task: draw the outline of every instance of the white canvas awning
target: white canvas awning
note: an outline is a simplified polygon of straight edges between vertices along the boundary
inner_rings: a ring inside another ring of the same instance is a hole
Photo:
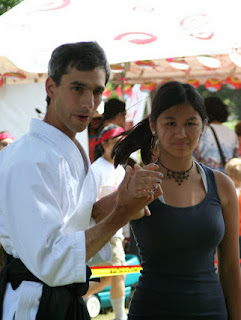
[[[238,0],[221,1],[217,0],[204,0],[200,1],[188,0],[165,1],[151,0],[123,0],[119,1],[107,0],[103,1],[95,0],[84,1],[80,0],[26,0],[21,3],[0,17],[1,38],[0,47],[0,56],[4,56],[16,66],[16,70],[23,70],[26,75],[25,81],[42,81],[47,69],[47,65],[52,51],[56,46],[69,42],[96,40],[105,50],[111,64],[126,63],[144,60],[154,60],[154,67],[147,67],[134,64],[126,66],[126,80],[132,83],[136,83],[153,81],[157,82],[161,78],[178,77],[181,81],[190,77],[198,77],[202,82],[204,78],[217,76],[223,78],[230,74],[234,76],[240,76],[240,68],[230,59],[229,54],[234,53],[239,54],[241,47],[241,39],[240,35],[241,25],[240,13]],[[217,68],[205,68],[196,60],[196,56],[202,55],[217,56],[221,57],[221,65]],[[181,71],[172,67],[166,59],[172,59],[178,57],[190,64],[189,71]],[[5,77],[5,81],[16,83],[18,78]],[[1,69],[2,64],[0,61],[0,73],[5,74]],[[113,74],[114,81],[120,79]]]

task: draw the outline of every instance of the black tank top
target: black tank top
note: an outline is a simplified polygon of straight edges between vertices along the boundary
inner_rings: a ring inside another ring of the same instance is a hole
[[[202,165],[207,178],[207,193],[204,199],[195,206],[182,208],[174,207],[163,203],[158,199],[152,202],[149,206],[152,215],[138,220],[131,221],[131,225],[139,250],[143,270],[131,303],[129,313],[129,319],[137,319],[178,320],[187,319],[194,320],[198,319],[227,320],[227,312],[223,293],[214,264],[214,257],[215,249],[222,240],[225,228],[220,201],[218,194],[213,171],[207,167]]]

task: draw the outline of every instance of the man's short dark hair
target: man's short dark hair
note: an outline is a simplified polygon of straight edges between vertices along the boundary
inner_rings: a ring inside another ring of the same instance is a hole
[[[48,76],[52,78],[55,82],[57,86],[60,85],[61,81],[63,75],[68,74],[69,68],[75,68],[80,71],[90,71],[94,69],[99,67],[104,69],[106,73],[106,83],[108,82],[110,75],[110,67],[105,54],[104,50],[100,47],[98,43],[94,41],[88,42],[81,42],[64,44],[56,48],[52,53],[51,58],[48,65]],[[47,97],[46,101],[49,105],[50,99],[51,98]]]
[[[119,113],[123,113],[123,115],[126,111],[125,107],[125,103],[119,99],[113,98],[114,99],[109,99],[104,105],[104,111],[103,116],[104,114],[104,120],[107,120],[115,118]]]

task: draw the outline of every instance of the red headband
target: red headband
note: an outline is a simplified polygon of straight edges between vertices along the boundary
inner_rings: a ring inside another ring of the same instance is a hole
[[[94,144],[97,145],[98,145],[98,144],[111,138],[113,138],[124,132],[124,129],[122,127],[118,127],[113,129],[112,129],[104,133],[102,137]]]
[[[10,133],[6,132],[2,133],[0,135],[0,140],[5,140],[3,139],[9,138],[13,140],[14,140],[14,136]]]

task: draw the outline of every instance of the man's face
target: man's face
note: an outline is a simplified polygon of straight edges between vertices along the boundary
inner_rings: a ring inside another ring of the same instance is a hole
[[[66,134],[72,139],[74,138],[76,133],[85,130],[91,120],[94,113],[102,100],[102,94],[105,88],[106,76],[105,70],[101,68],[96,68],[90,71],[79,71],[74,68],[69,68],[69,73],[62,76],[61,82],[59,86],[56,85],[52,78],[48,78],[46,82],[46,91],[51,100],[44,121],[54,126]]]

